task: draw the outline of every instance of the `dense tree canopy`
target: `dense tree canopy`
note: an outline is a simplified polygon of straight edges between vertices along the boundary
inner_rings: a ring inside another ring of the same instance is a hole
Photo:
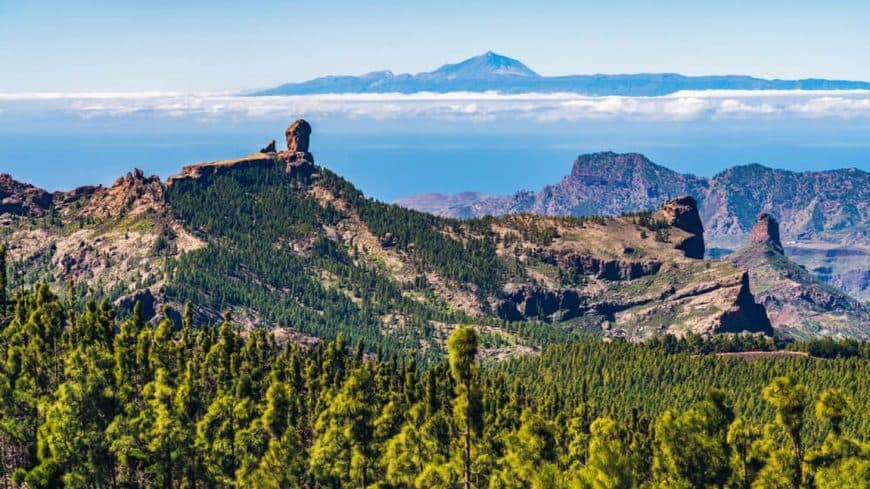
[[[751,361],[684,352],[692,348],[713,349],[706,344],[673,339],[647,343],[581,341],[548,348],[539,355],[481,364],[478,357],[480,335],[475,328],[457,328],[447,345],[448,357],[423,368],[411,355],[370,353],[360,344],[349,344],[342,335],[306,349],[292,343],[280,344],[264,330],[240,331],[229,319],[209,327],[193,328],[188,310],[178,330],[169,319],[155,324],[143,321],[138,308],[121,318],[108,303],[57,297],[46,285],[10,293],[0,315],[0,480],[6,487],[351,487],[355,488],[510,487],[569,488],[694,487],[861,487],[870,477],[870,447],[864,438],[870,430],[868,363],[859,356],[825,359],[794,357]]]

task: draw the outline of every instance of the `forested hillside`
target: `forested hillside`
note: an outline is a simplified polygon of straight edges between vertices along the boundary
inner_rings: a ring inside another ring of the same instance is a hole
[[[640,339],[667,334],[751,332],[774,333],[764,310],[756,303],[746,273],[729,263],[702,260],[705,246],[696,203],[691,197],[672,198],[655,211],[614,217],[557,217],[522,215],[459,221],[375,201],[326,168],[316,165],[309,150],[310,124],[300,119],[287,128],[287,151],[277,151],[274,142],[257,153],[242,158],[189,165],[165,182],[135,170],[108,187],[87,187],[26,201],[33,188],[16,183],[22,207],[4,215],[0,241],[8,242],[12,283],[20,288],[46,282],[59,294],[71,280],[80,297],[90,290],[128,312],[138,300],[146,320],[170,317],[178,328],[185,303],[191,301],[194,325],[214,324],[228,310],[244,329],[273,328],[278,337],[309,344],[343,335],[351,342],[364,341],[369,348],[395,352],[413,350],[435,359],[442,354],[450,332],[463,324],[480,327],[485,354],[500,356],[537,350],[549,344],[583,336]]]
[[[797,355],[776,359],[719,358],[706,351],[772,347],[771,340],[749,337],[705,341],[695,335],[681,341],[671,337],[646,343],[588,341],[551,347],[540,355],[501,363],[479,363],[479,334],[474,328],[457,328],[448,342],[449,358],[422,369],[410,354],[367,354],[363,344],[351,345],[342,336],[306,349],[261,330],[242,333],[229,317],[215,326],[193,329],[189,306],[179,331],[168,318],[156,324],[143,321],[139,305],[125,318],[105,301],[54,295],[46,285],[0,295],[0,478],[6,487],[279,487],[418,488],[592,487],[597,488],[678,487],[778,488],[783,487],[863,487],[870,476],[868,351],[865,343],[807,343],[806,349],[832,358],[822,359]]]

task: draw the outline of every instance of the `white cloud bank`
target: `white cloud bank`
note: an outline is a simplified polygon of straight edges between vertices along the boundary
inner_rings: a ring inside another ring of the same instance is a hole
[[[204,120],[218,120],[228,118],[262,118],[281,117],[289,113],[324,116],[330,115],[379,120],[414,117],[441,120],[491,121],[505,119],[546,122],[589,120],[669,121],[764,119],[870,119],[870,91],[751,91],[714,90],[710,91],[686,91],[660,97],[586,96],[570,93],[540,94],[501,94],[497,93],[337,94],[296,96],[244,97],[228,93],[208,92],[36,93],[0,93],[0,113],[7,117],[25,114],[54,113],[70,114],[87,119],[105,117],[125,117],[137,115]]]

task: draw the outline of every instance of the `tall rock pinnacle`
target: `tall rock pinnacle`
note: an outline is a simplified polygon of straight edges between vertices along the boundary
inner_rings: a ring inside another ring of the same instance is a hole
[[[287,145],[287,151],[293,153],[307,153],[309,150],[309,142],[312,129],[309,123],[303,119],[299,119],[294,122],[286,129],[285,133]]]
[[[686,257],[700,259],[704,258],[705,246],[703,236],[703,225],[700,217],[696,200],[690,196],[683,196],[666,201],[657,212],[669,225],[687,232],[691,236],[676,244],[676,248],[684,251]]]
[[[755,243],[763,244],[780,253],[784,253],[784,249],[781,242],[779,224],[775,217],[766,213],[760,213],[758,217],[757,221],[752,230],[750,236],[750,242]]]
[[[310,136],[312,131],[310,124],[303,119],[299,119],[294,122],[286,129],[285,133],[287,145],[287,150],[279,155],[287,165],[287,171],[290,172],[293,168],[304,167],[311,167],[314,163],[314,157],[309,151]]]

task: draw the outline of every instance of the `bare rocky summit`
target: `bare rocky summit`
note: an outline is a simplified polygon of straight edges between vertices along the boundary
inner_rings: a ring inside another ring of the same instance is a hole
[[[701,220],[696,200],[690,196],[683,196],[666,201],[655,215],[663,217],[662,218],[669,225],[687,232],[689,236],[676,244],[676,248],[684,251],[688,257],[699,259],[703,258],[705,249],[704,240],[704,229]]]
[[[756,225],[752,229],[748,244],[726,259],[748,272],[751,286],[761,304],[765,306],[773,326],[789,336],[800,338],[820,337],[825,336],[870,339],[870,308],[832,286],[822,282],[806,269],[788,258],[779,238],[779,224],[776,218],[766,212],[758,216]]]
[[[418,346],[425,349],[458,324],[476,324],[527,349],[516,328],[498,325],[522,322],[525,328],[543,328],[557,335],[572,330],[635,340],[662,334],[773,333],[765,309],[755,301],[747,273],[731,263],[704,260],[703,227],[696,200],[680,193],[655,212],[630,216],[586,218],[522,215],[473,221],[443,219],[368,200],[348,182],[315,164],[310,151],[311,125],[300,119],[286,129],[287,150],[258,152],[246,157],[187,166],[164,183],[136,169],[109,187],[88,187],[47,197],[31,186],[15,185],[16,195],[33,195],[37,210],[55,206],[56,214],[31,227],[31,213],[9,214],[9,222],[0,227],[0,240],[9,242],[14,284],[22,285],[45,278],[59,285],[71,280],[96,289],[122,306],[144,301],[148,314],[175,316],[185,301],[194,298],[199,307],[194,316],[205,322],[217,320],[227,308],[245,325],[279,327],[294,334],[310,335],[316,322],[350,322],[358,329],[387,336],[422,337]],[[638,181],[662,176],[643,171],[626,181],[626,191]],[[627,168],[640,156],[625,158]]]
[[[42,216],[51,205],[53,197],[49,192],[31,185],[20,182],[14,179],[9,175],[4,173],[0,173],[0,214],[7,213],[17,215],[38,216]]]
[[[521,191],[509,196],[499,196],[456,203],[448,196],[439,203],[431,194],[424,201],[413,197],[396,201],[401,205],[450,217],[465,218],[523,213],[568,216],[597,215],[614,215],[646,209],[655,209],[667,200],[683,195],[691,195],[697,200],[702,221],[707,252],[719,257],[729,253],[747,241],[760,213],[775,215],[781,220],[783,246],[797,261],[860,300],[870,301],[870,174],[855,168],[816,172],[794,172],[769,168],[756,164],[732,167],[708,179],[676,172],[652,162],[641,154],[604,152],[578,156],[569,175],[557,184],[545,186],[537,192]]]
[[[777,220],[771,215],[767,213],[760,213],[756,224],[752,229],[750,236],[750,242],[763,245],[771,248],[771,249],[780,253],[784,253],[784,251],[780,237],[779,224]]]
[[[141,169],[137,168],[122,177],[117,179],[110,188],[98,188],[92,192],[88,199],[88,203],[81,212],[82,216],[103,218],[128,214],[134,215],[150,211],[161,211],[164,206],[164,188],[158,176],[154,175],[146,177]]]

